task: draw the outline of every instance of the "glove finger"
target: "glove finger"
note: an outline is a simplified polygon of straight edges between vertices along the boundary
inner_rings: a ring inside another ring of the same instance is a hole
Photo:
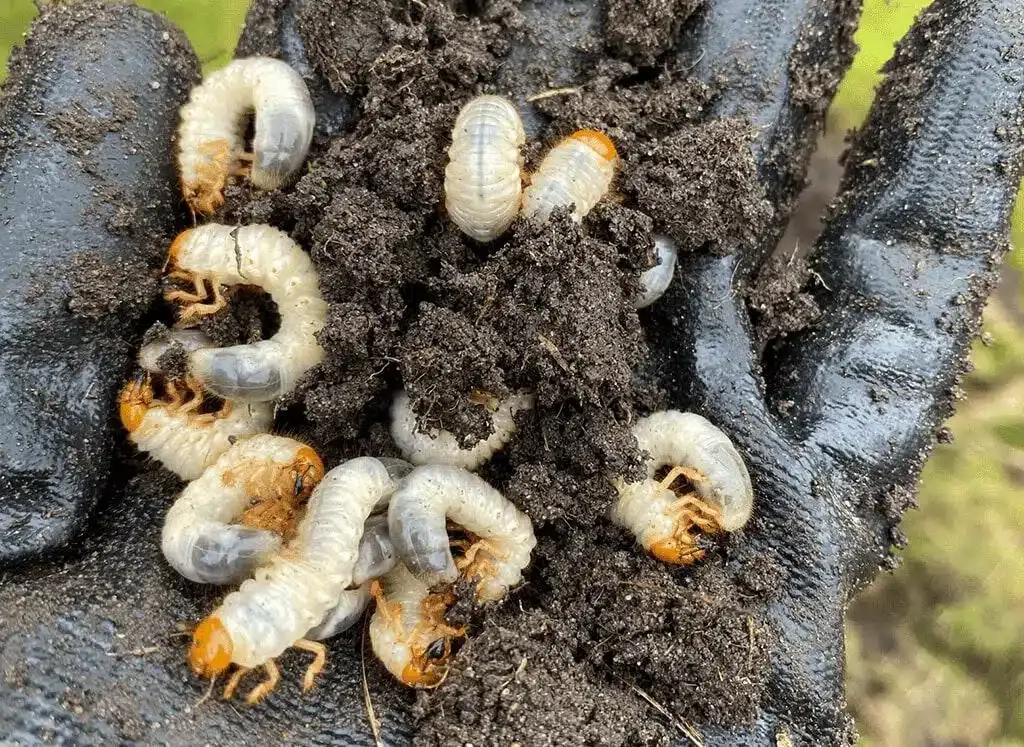
[[[0,381],[4,404],[0,441],[4,499],[0,504],[0,566],[61,548],[82,529],[107,480],[114,432],[110,419],[115,391],[127,373],[132,353],[129,343],[159,288],[150,271],[158,269],[180,207],[169,145],[177,119],[176,111],[195,75],[196,62],[183,37],[160,19],[129,6],[106,9],[96,3],[46,8],[22,51],[15,53],[0,108],[0,224],[4,236],[0,244]]]
[[[815,266],[821,280],[816,294],[824,314],[819,325],[790,344],[769,376],[775,396],[795,402],[788,424],[800,439],[822,455],[818,469],[831,492],[864,492],[853,502],[848,545],[862,550],[851,558],[850,577],[865,579],[887,553],[939,426],[952,412],[956,383],[968,364],[969,342],[978,331],[983,303],[996,280],[999,260],[1006,250],[1009,218],[1024,159],[1024,16],[1016,0],[936,0],[904,41],[888,69],[889,77],[847,160],[853,166],[845,179],[836,209],[816,247]]]

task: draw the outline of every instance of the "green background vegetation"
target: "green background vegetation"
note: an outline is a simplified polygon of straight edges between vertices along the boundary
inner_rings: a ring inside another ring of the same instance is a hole
[[[965,383],[967,398],[949,425],[957,439],[939,448],[927,466],[920,492],[920,510],[909,513],[904,526],[911,540],[900,569],[876,583],[851,609],[848,631],[848,696],[866,747],[924,747],[928,745],[1024,747],[1024,283],[1024,198],[1017,205],[1014,241],[1005,276],[986,313],[987,344],[975,344],[975,371]],[[866,0],[857,40],[861,49],[831,109],[829,128],[835,134],[859,125],[866,115],[882,64],[892,55],[892,45],[908,28],[926,0]],[[207,69],[228,60],[245,17],[248,0],[140,0],[141,5],[162,11],[187,32]],[[0,64],[21,37],[36,12],[31,0],[1,0],[0,5]]]

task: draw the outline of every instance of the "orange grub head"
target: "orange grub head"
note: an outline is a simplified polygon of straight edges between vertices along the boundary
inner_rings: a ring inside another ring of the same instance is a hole
[[[128,432],[133,432],[140,427],[153,401],[153,389],[148,376],[137,378],[125,385],[119,397],[119,416],[122,424]]]
[[[607,135],[600,131],[589,129],[581,129],[568,136],[572,139],[582,142],[600,155],[605,161],[613,161],[617,159],[617,151],[613,142]]]
[[[205,677],[213,677],[227,669],[231,662],[233,650],[233,644],[230,636],[217,616],[209,616],[199,623],[193,634],[192,643],[188,655],[189,665],[198,676]]]
[[[304,446],[297,451],[293,469],[297,475],[296,482],[297,493],[304,495],[308,495],[321,480],[325,472],[323,463],[319,456],[311,447]]]
[[[703,558],[705,552],[697,547],[692,539],[687,534],[683,540],[671,537],[659,540],[651,544],[648,549],[650,553],[663,562],[681,565],[689,565]]]

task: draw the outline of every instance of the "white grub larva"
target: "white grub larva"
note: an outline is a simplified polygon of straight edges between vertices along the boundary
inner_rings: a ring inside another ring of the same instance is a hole
[[[537,169],[531,176],[531,183],[523,193],[523,214],[528,218],[541,222],[548,220],[553,210],[562,207],[574,207],[572,217],[579,223],[608,191],[614,176],[618,160],[617,151],[612,141],[602,132],[587,129],[577,131],[554,146],[545,156]]]
[[[251,160],[250,181],[260,189],[276,189],[283,185],[299,170],[307,155],[315,127],[315,113],[308,89],[299,74],[282,61],[265,57],[237,59],[210,75],[191,92],[190,100],[181,108],[181,121],[178,133],[179,164],[183,193],[193,211],[209,215],[224,202],[223,190],[230,178],[245,173],[240,162]],[[249,112],[255,112],[255,131],[252,157],[244,153],[244,138]]]
[[[397,561],[397,555],[389,534],[386,515],[370,516],[365,524],[363,534],[360,540],[356,562],[352,572],[353,578],[351,583],[360,584],[386,574],[394,567]]]
[[[414,572],[426,574],[441,581],[453,582],[460,574],[477,582],[477,599],[482,602],[499,600],[520,581],[536,543],[530,519],[500,493],[475,474],[447,465],[431,465],[417,468],[404,480],[392,496],[388,514],[389,533],[401,560]],[[449,519],[477,537],[457,563],[451,554],[445,519]]]
[[[338,603],[343,591],[350,586],[364,525],[376,502],[395,488],[386,468],[377,459],[362,457],[347,461],[329,472],[314,490],[295,538],[263,565],[195,629],[188,661],[199,676],[215,676],[235,663],[239,668],[227,683],[223,697],[230,698],[245,672],[262,665],[268,679],[252,690],[245,700],[254,704],[275,688],[279,678],[274,659],[291,646],[317,654],[302,683],[307,691],[326,662],[326,649],[320,644],[302,638],[307,632],[321,624]]]
[[[520,150],[525,141],[525,134],[519,114],[512,103],[498,96],[484,95],[473,99],[461,109],[452,131],[452,143],[448,151],[450,161],[445,170],[445,203],[448,214],[464,233],[477,241],[486,242],[495,239],[505,231],[519,212],[522,193],[521,167],[523,162]]]
[[[320,294],[317,273],[309,256],[283,232],[266,225],[235,227],[217,224],[209,224],[182,232],[169,249],[168,264],[171,278],[190,283],[195,291],[174,290],[165,294],[166,301],[186,304],[180,316],[183,321],[202,315],[215,313],[226,305],[219,285],[257,285],[271,295],[280,316],[280,328],[272,338],[247,345],[197,349],[189,354],[189,371],[205,388],[226,399],[251,402],[272,400],[291,391],[306,372],[322,360],[323,351],[315,336],[324,325],[327,307]],[[205,283],[213,287],[213,300],[209,303]]]
[[[346,631],[362,618],[371,597],[368,584],[364,584],[354,589],[347,589],[342,591],[336,606],[329,611],[322,622],[308,631],[304,637],[308,640],[317,641],[325,640]]]
[[[214,413],[199,413],[198,409],[202,402],[200,389],[193,389],[193,397],[187,402],[177,396],[169,401],[155,398],[149,376],[130,381],[122,390],[119,400],[119,415],[130,441],[141,451],[147,453],[184,480],[195,480],[238,440],[269,431],[273,423],[273,407],[268,403],[237,404],[226,401],[220,410]]]
[[[418,430],[416,416],[407,393],[403,391],[396,393],[391,410],[391,436],[406,459],[414,465],[445,464],[473,471],[491,459],[496,452],[501,450],[511,438],[516,428],[514,417],[518,411],[532,409],[535,397],[528,394],[518,394],[500,402],[492,414],[492,435],[470,447],[463,447],[452,432],[434,428],[428,433]]]
[[[283,538],[275,532],[236,523],[255,502],[296,501],[306,497],[323,475],[323,466],[317,454],[306,444],[287,438],[265,434],[237,442],[197,479],[188,484],[168,511],[162,530],[161,546],[168,563],[183,576],[198,583],[226,584],[241,581],[264,559],[280,547]]]
[[[634,301],[634,308],[638,309],[650,306],[662,296],[670,285],[673,278],[677,259],[677,250],[675,244],[665,236],[658,235],[653,238],[659,263],[642,273],[640,279],[642,286],[642,292]]]
[[[662,411],[638,420],[633,429],[639,448],[648,454],[645,464],[649,476],[640,482],[628,483],[619,477],[613,480],[620,495],[612,511],[612,520],[633,532],[645,549],[662,561],[678,564],[688,564],[703,558],[704,552],[697,545],[696,538],[701,533],[713,534],[725,531],[734,531],[745,525],[752,513],[753,493],[750,478],[742,457],[725,434],[700,415],[676,411]],[[680,475],[688,480],[693,490],[680,495],[670,488]],[[670,471],[660,480],[656,477],[657,471],[668,466]]]
[[[371,584],[371,592],[376,600],[376,608],[371,618],[369,634],[373,651],[390,673],[407,686],[421,688],[434,688],[442,683],[447,673],[452,639],[465,636],[465,631],[446,624],[444,620],[445,613],[454,600],[450,593],[431,593],[428,583],[412,573],[402,564],[398,564],[391,572],[381,579]]]

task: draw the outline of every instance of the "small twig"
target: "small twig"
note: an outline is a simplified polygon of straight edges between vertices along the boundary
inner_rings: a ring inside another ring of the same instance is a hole
[[[377,747],[385,747],[381,737],[381,732],[380,723],[376,716],[372,702],[366,676],[365,656],[366,646],[366,634],[369,623],[369,618],[365,617],[362,629],[361,646],[361,684],[365,707],[371,730]]]
[[[110,657],[116,657],[133,655],[141,657],[159,651],[159,646],[150,646],[148,647],[142,647],[134,649],[130,651],[116,652],[106,652],[106,655]]]
[[[696,747],[704,747],[702,736],[689,722],[671,713],[668,709],[639,687],[620,678],[617,678],[622,682],[627,685],[637,694],[666,718],[674,726]]]
[[[215,674],[210,680],[209,686],[201,698],[194,704],[193,708],[197,708],[210,699],[213,692],[217,677]]]
[[[538,333],[538,338],[541,343],[552,356],[557,364],[567,373],[570,371],[570,367],[558,348],[553,342],[542,334]]]
[[[529,103],[548,98],[565,95],[581,95],[582,89],[578,87],[564,87],[560,88],[550,89],[532,95],[525,100]]]
[[[503,682],[497,687],[498,691],[502,690],[509,684],[516,680],[521,673],[525,670],[527,663],[527,657],[524,656],[515,671]]]

